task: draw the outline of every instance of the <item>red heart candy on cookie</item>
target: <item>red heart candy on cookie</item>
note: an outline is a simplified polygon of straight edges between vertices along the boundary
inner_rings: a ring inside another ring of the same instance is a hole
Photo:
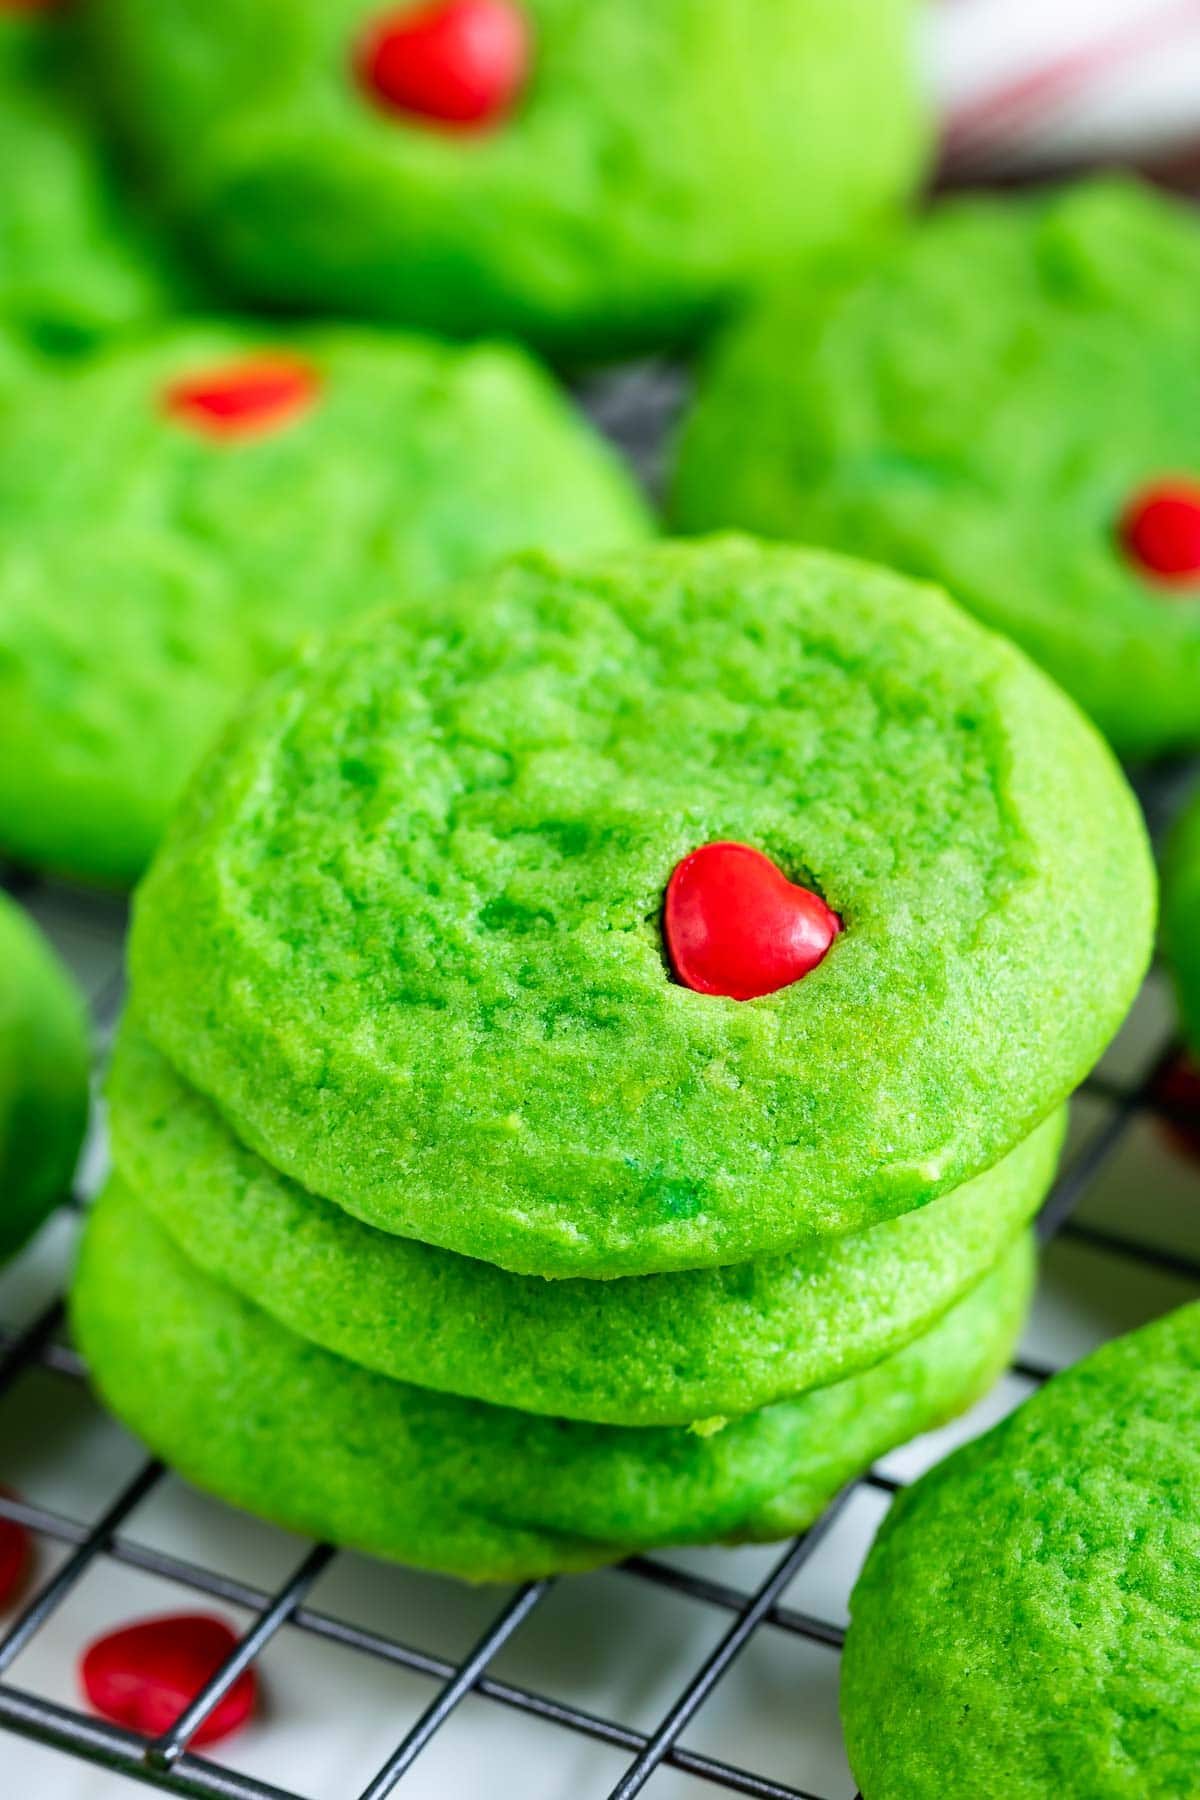
[[[168,416],[205,436],[227,439],[258,435],[288,423],[308,409],[317,396],[319,381],[316,371],[300,359],[282,354],[267,354],[177,379],[167,387],[162,400]]]
[[[1186,586],[1200,585],[1200,483],[1183,479],[1157,483],[1138,494],[1126,511],[1121,531],[1128,554],[1144,571],[1163,584]]]
[[[668,883],[664,913],[664,932],[671,966],[679,982],[696,992],[746,1000],[773,993],[802,979],[824,959],[843,923],[818,895],[794,883],[763,853],[742,843],[718,842],[698,848],[677,865]]]
[[[356,63],[358,78],[365,91],[387,110],[411,115],[461,130],[481,130],[497,123],[510,112],[528,77],[531,55],[530,30],[523,10],[511,0],[435,0],[435,4],[402,8],[386,14],[371,24],[357,48]]]

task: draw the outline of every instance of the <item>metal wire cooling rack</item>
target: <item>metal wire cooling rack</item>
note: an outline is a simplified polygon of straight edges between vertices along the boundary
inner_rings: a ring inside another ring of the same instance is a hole
[[[192,1494],[86,1400],[85,1368],[65,1337],[61,1284],[84,1199],[102,1172],[99,1136],[86,1159],[81,1189],[0,1284],[0,1483],[0,1515],[28,1526],[39,1546],[38,1576],[0,1632],[0,1795],[43,1800],[118,1800],[131,1779],[163,1793],[235,1800],[382,1800],[397,1790],[412,1800],[628,1800],[645,1790],[656,1800],[697,1800],[715,1790],[774,1800],[851,1800],[854,1790],[836,1724],[836,1681],[849,1587],[890,1496],[911,1477],[1096,1343],[1200,1292],[1200,1164],[1167,1140],[1188,1114],[1162,1098],[1162,1073],[1176,1056],[1168,997],[1155,974],[1122,1038],[1077,1100],[1066,1162],[1038,1224],[1049,1255],[1030,1333],[996,1396],[961,1424],[894,1455],[844,1492],[811,1530],[784,1547],[677,1552],[635,1557],[618,1570],[504,1591],[471,1589],[304,1543]],[[241,1630],[236,1652],[172,1730],[151,1742],[87,1714],[73,1688],[75,1659],[92,1632],[155,1611],[215,1605]],[[47,928],[84,979],[102,1046],[120,1005],[120,907],[13,876],[6,884]],[[267,1715],[244,1735],[204,1755],[187,1747],[198,1725],[249,1663],[262,1671]],[[676,393],[670,377],[593,397],[593,411],[636,453]],[[1200,768],[1162,768],[1140,787],[1152,828],[1159,836]]]

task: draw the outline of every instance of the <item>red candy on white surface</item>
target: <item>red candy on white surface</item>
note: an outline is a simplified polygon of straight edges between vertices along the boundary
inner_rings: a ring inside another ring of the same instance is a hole
[[[199,433],[219,439],[247,438],[276,429],[295,420],[316,401],[320,383],[316,371],[301,359],[282,354],[268,354],[180,378],[168,385],[162,399],[167,416]]]
[[[766,855],[744,844],[720,842],[698,848],[677,865],[668,884],[664,912],[664,934],[672,968],[679,982],[696,992],[746,1000],[770,994],[799,981],[822,961],[842,927],[841,920],[816,893],[792,883]]]
[[[1142,491],[1127,509],[1122,526],[1122,536],[1129,555],[1146,572],[1165,585],[1200,586],[1200,482],[1180,479],[1160,482]]]
[[[221,1619],[201,1613],[150,1618],[103,1636],[91,1643],[80,1662],[80,1681],[87,1700],[100,1716],[152,1739],[168,1731],[238,1645],[236,1635]],[[256,1706],[257,1684],[253,1669],[245,1670],[189,1740],[194,1745],[210,1744],[232,1735],[248,1721]]]
[[[495,125],[510,113],[528,78],[531,59],[531,34],[524,11],[514,0],[433,0],[433,4],[399,7],[371,23],[357,48],[356,65],[360,85],[384,108],[462,131],[479,131]]]

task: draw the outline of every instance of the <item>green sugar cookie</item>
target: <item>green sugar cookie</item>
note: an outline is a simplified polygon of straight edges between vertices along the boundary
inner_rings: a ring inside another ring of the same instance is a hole
[[[570,1423],[446,1396],[367,1372],[294,1335],[191,1265],[124,1188],[113,1183],[89,1221],[72,1300],[74,1330],[101,1394],[123,1420],[191,1481],[291,1528],[393,1558],[481,1580],[502,1580],[598,1565],[650,1545],[776,1535],[803,1528],[849,1478],[892,1445],[960,1410],[995,1378],[1021,1326],[1031,1282],[1032,1258],[1025,1238],[988,1280],[917,1342],[867,1374],[738,1420],[705,1437],[682,1428],[634,1430]]]
[[[129,1018],[120,1035],[108,1088],[114,1160],[123,1180],[196,1265],[260,1305],[280,1323],[364,1367],[427,1387],[538,1413],[624,1425],[665,1425],[739,1414],[868,1368],[922,1333],[994,1267],[1038,1205],[1050,1183],[1062,1134],[1062,1116],[1055,1115],[1002,1163],[955,1194],[865,1234],[760,1263],[603,1283],[516,1276],[479,1261],[374,1230],[289,1181],[237,1142],[209,1103],[179,1079]]]
[[[674,518],[687,531],[729,525],[847,550],[940,582],[986,623],[1013,637],[1089,711],[1121,751],[1139,755],[1200,742],[1200,228],[1193,210],[1113,179],[1029,199],[974,199],[943,206],[870,262],[848,260],[774,298],[731,336],[713,360],[682,438],[674,494]]]
[[[12,329],[0,322],[0,415],[8,407],[19,403],[22,381],[28,373],[35,354],[27,342]]]
[[[1200,794],[1196,795],[1178,822],[1169,845],[1164,870],[1163,911],[1164,948],[1171,966],[1185,1033],[1193,1049],[1200,1050]]]
[[[0,293],[0,319],[48,348],[72,348],[161,313],[168,304],[169,285],[138,229],[119,205],[100,150],[69,89],[68,71],[78,52],[67,39],[71,28],[54,8],[30,10],[0,6]]]
[[[14,1254],[67,1192],[87,1117],[89,1052],[82,1006],[62,968],[24,911],[0,894],[0,1262]]]
[[[411,604],[317,649],[265,688],[194,784],[139,895],[130,953],[140,1020],[162,1054],[272,1166],[373,1225],[530,1274],[606,1277],[728,1264],[868,1227],[952,1190],[1013,1150],[1084,1076],[1122,1018],[1149,954],[1154,879],[1138,809],[1105,747],[1070,703],[1008,643],[985,632],[935,592],[839,557],[725,541],[649,547],[575,569],[532,556],[435,604]],[[757,848],[836,910],[846,927],[813,973],[763,998],[739,1003],[670,980],[660,924],[664,890],[676,864],[698,846],[729,839]]]
[[[82,877],[124,884],[143,868],[193,766],[249,684],[278,663],[304,634],[380,604],[428,594],[516,549],[543,545],[580,554],[638,539],[648,531],[647,511],[624,472],[538,367],[508,348],[455,349],[420,340],[333,329],[281,338],[276,329],[191,324],[98,357],[81,370],[24,381],[18,403],[0,421],[0,845],[19,859]]]
[[[604,0],[458,0],[411,9],[381,0],[96,0],[88,0],[96,75],[149,180],[219,276],[249,300],[391,320],[457,336],[495,332],[530,338],[561,355],[592,360],[690,338],[777,265],[871,227],[917,185],[929,136],[909,44],[917,10],[911,0],[757,0],[750,20],[742,0]],[[409,46],[405,69],[386,74],[387,34],[407,16],[462,13],[484,12],[483,36],[502,39],[498,66],[483,70],[479,117],[437,117],[438,93],[424,92],[431,43]]]
[[[1195,1794],[1200,1747],[1200,1305],[1193,1305],[1106,1347],[1050,1384],[992,1432],[959,1451],[898,1499],[874,1546],[854,1595],[843,1669],[842,1708],[851,1762],[867,1800],[940,1800],[945,1794],[1001,1795],[1010,1800],[1183,1800]]]

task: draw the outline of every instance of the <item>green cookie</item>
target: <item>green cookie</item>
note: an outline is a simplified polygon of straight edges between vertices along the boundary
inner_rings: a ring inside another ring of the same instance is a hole
[[[54,10],[14,11],[0,6],[0,295],[0,321],[19,329],[47,348],[71,348],[164,311],[170,286],[131,220],[123,215],[97,145],[69,90],[68,69],[78,50],[68,38],[69,26]]]
[[[1104,180],[1029,200],[971,200],[942,207],[870,265],[848,262],[775,298],[731,336],[712,364],[683,437],[675,486],[674,517],[688,531],[729,525],[852,551],[942,583],[985,622],[1011,636],[1085,706],[1122,752],[1141,754],[1200,742],[1200,587],[1169,587],[1127,549],[1123,527],[1135,500],[1164,479],[1200,478],[1200,231],[1193,212],[1129,183]]]
[[[510,115],[482,131],[447,130],[442,122],[381,104],[360,78],[363,45],[397,9],[380,0],[126,0],[88,0],[97,75],[149,178],[220,276],[251,300],[392,320],[454,335],[496,332],[531,338],[562,355],[592,360],[689,338],[777,265],[870,227],[916,186],[929,138],[909,42],[917,10],[911,0],[757,0],[749,19],[744,0],[514,0],[532,42],[530,70]]]
[[[898,1500],[878,1537],[855,1593],[843,1671],[842,1707],[851,1761],[867,1800],[939,1800],[947,1794],[1004,1796],[1004,1800],[1184,1800],[1197,1793],[1200,1746],[1200,1305],[1194,1305],[1105,1348],[1051,1383],[1004,1423],[942,1464]]]
[[[1154,873],[1135,801],[1096,733],[1037,670],[931,590],[835,556],[729,541],[648,547],[574,570],[530,557],[446,600],[381,616],[303,659],[264,690],[193,787],[138,898],[131,953],[139,1017],[161,1053],[272,1166],[371,1224],[529,1274],[611,1277],[737,1262],[868,1227],[952,1190],[1012,1151],[1084,1076],[1119,1023],[1149,956]],[[814,973],[747,1003],[692,991],[668,978],[659,913],[670,872],[695,847],[727,838],[755,846],[828,900],[847,927]]]
[[[209,1103],[177,1077],[132,1021],[125,1022],[108,1084],[114,1158],[123,1180],[197,1265],[261,1306],[283,1325],[368,1368],[427,1387],[538,1413],[624,1425],[679,1424],[742,1413],[867,1368],[923,1333],[993,1267],[1038,1206],[1053,1174],[1064,1121],[1056,1114],[1000,1165],[944,1200],[859,1236],[760,1263],[603,1283],[575,1279],[551,1283],[371,1229],[286,1179],[234,1138]]]
[[[66,1193],[80,1147],[87,1115],[89,1052],[83,1010],[67,976],[25,913],[4,896],[0,896],[0,1262],[13,1255]]]
[[[28,342],[7,325],[0,324],[0,414],[8,406],[18,403],[23,379],[29,372],[35,354]]]
[[[1164,949],[1172,968],[1185,1033],[1193,1049],[1200,1050],[1200,792],[1179,820],[1170,843],[1164,869],[1163,914]]]
[[[295,1336],[193,1266],[123,1188],[114,1183],[98,1205],[87,1230],[72,1302],[74,1329],[102,1396],[126,1422],[191,1481],[296,1530],[476,1580],[504,1580],[600,1564],[652,1545],[786,1534],[809,1523],[844,1482],[889,1448],[961,1409],[995,1378],[1021,1326],[1032,1277],[1030,1246],[1024,1238],[998,1271],[916,1343],[867,1374],[751,1415],[705,1437],[682,1428],[634,1430],[564,1422],[438,1394],[369,1373]]]
[[[539,545],[580,553],[638,540],[649,530],[646,510],[623,470],[535,365],[508,348],[452,349],[422,340],[331,330],[286,338],[266,327],[186,326],[99,357],[82,369],[23,384],[20,401],[0,422],[0,846],[22,860],[82,877],[124,884],[143,868],[192,768],[249,684],[284,658],[302,635],[380,604],[428,594],[516,549]],[[225,395],[197,397],[196,383],[212,377]]]

